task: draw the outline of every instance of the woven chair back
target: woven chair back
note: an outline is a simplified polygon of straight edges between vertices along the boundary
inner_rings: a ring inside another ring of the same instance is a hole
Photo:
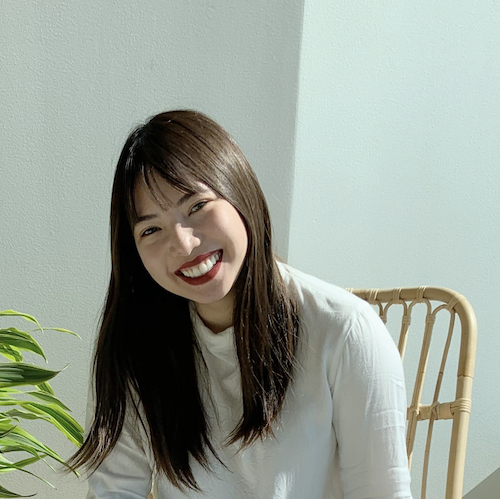
[[[413,498],[426,499],[427,495],[431,445],[435,423],[440,420],[452,420],[445,493],[445,499],[462,499],[466,444],[471,402],[471,395],[475,356],[477,328],[475,313],[466,298],[454,291],[445,288],[429,287],[413,288],[379,289],[348,289],[353,293],[373,305],[394,337],[398,334],[398,348],[402,358],[407,378],[407,391],[411,397],[407,413],[408,424],[406,442],[410,472],[414,455],[415,441],[419,424],[425,422],[427,427],[421,474],[421,495]],[[451,395],[448,399],[442,400],[445,369],[448,360],[453,364],[458,364],[457,375]],[[419,353],[412,352],[407,358],[416,361],[413,370],[415,381],[411,388],[405,357],[407,344],[418,345]],[[458,359],[452,359],[450,345],[458,343]],[[432,370],[428,364],[429,357],[436,358],[437,354],[437,367]],[[434,327],[438,321],[440,328]],[[436,343],[438,352],[434,351]]]

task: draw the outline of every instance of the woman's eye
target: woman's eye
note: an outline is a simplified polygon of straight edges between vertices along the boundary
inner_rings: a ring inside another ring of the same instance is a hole
[[[141,233],[141,237],[144,237],[152,234],[159,230],[157,227],[152,227],[147,229]]]
[[[207,201],[202,201],[194,205],[190,211],[190,215],[191,214],[195,213],[204,207],[207,203]]]

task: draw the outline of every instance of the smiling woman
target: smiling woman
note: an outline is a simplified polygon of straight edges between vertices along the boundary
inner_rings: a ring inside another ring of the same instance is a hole
[[[135,189],[135,206],[138,217],[134,227],[135,242],[141,260],[149,274],[161,287],[174,294],[192,301],[196,304],[198,313],[207,325],[220,331],[230,326],[234,297],[232,290],[243,264],[247,249],[247,235],[244,223],[237,210],[227,201],[203,184],[198,183],[196,192],[183,194],[161,177],[155,179],[153,193],[141,178]]]
[[[406,401],[401,363],[394,343],[369,305],[346,292],[277,262],[272,252],[271,225],[266,201],[251,167],[229,134],[205,115],[191,111],[173,111],[157,115],[131,133],[121,153],[114,180],[111,211],[112,272],[94,362],[93,402],[90,406],[87,439],[70,464],[90,469],[88,499],[135,499],[146,496],[155,482],[155,498],[262,499],[369,499],[410,499],[405,443]]]

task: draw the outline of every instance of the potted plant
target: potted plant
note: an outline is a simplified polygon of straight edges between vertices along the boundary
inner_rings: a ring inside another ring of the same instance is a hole
[[[30,352],[39,356],[46,361],[44,351],[32,335],[37,331],[53,330],[78,336],[70,331],[59,328],[42,328],[34,316],[10,310],[0,311],[0,317],[21,317],[36,327],[31,331],[25,331],[12,327],[3,328],[0,322],[0,353],[6,360],[0,362],[0,473],[15,471],[29,473],[50,486],[53,486],[42,477],[26,469],[32,463],[43,460],[53,469],[49,462],[50,459],[66,466],[63,458],[53,449],[22,427],[23,420],[42,420],[56,428],[78,447],[83,443],[83,429],[70,414],[70,410],[55,395],[48,381],[61,372],[37,366],[23,361],[23,352]],[[0,498],[12,498],[25,497],[2,486],[0,477]]]

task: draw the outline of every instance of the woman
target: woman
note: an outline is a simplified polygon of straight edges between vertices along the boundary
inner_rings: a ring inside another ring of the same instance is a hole
[[[111,214],[112,273],[94,361],[95,408],[87,439],[71,464],[91,468],[88,499],[146,498],[154,478],[155,498],[366,499],[404,499],[411,498],[404,440],[406,405],[402,368],[395,345],[371,307],[348,293],[275,261],[272,251],[270,220],[266,202],[251,167],[229,134],[205,115],[191,111],[172,111],[155,116],[130,134],[118,162],[113,188]]]

